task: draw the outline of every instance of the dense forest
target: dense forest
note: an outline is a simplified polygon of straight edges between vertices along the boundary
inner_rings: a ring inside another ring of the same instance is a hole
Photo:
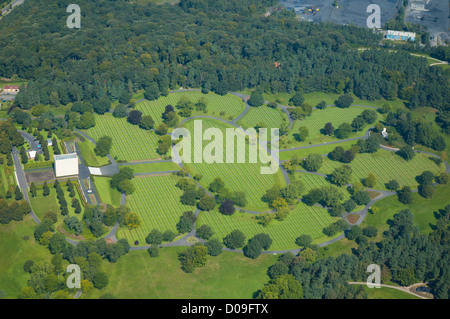
[[[306,92],[319,91],[337,93],[352,92],[362,99],[372,100],[384,98],[390,100],[399,97],[408,101],[410,108],[429,106],[442,109],[449,104],[448,75],[438,68],[429,68],[424,60],[399,52],[375,49],[381,38],[367,29],[329,24],[315,24],[298,21],[292,11],[278,11],[265,18],[264,12],[277,1],[230,0],[226,1],[184,0],[175,5],[102,0],[91,1],[79,0],[82,16],[81,29],[69,29],[66,25],[68,0],[42,5],[42,1],[28,0],[8,15],[0,27],[0,75],[9,78],[13,77],[29,80],[28,87],[23,88],[16,102],[21,109],[29,109],[38,104],[66,104],[80,100],[94,105],[111,103],[123,95],[142,89],[153,92],[158,96],[178,87],[200,87],[220,93],[258,87],[267,92]],[[373,49],[360,52],[355,48],[363,46]]]

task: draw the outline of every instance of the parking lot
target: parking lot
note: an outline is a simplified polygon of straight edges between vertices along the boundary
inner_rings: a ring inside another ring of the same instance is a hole
[[[339,8],[333,7],[333,1],[329,0],[289,0],[287,1],[282,1],[281,5],[294,10],[303,19],[316,22],[331,22],[342,25],[352,24],[363,27],[367,26],[366,21],[371,13],[367,13],[367,7],[371,4],[379,4],[381,11],[381,24],[382,26],[388,21],[393,18],[397,11],[397,6],[403,1],[399,0],[338,0]],[[311,13],[305,14],[303,10],[313,7],[315,14]],[[320,11],[316,11],[317,7]]]
[[[1,93],[0,96],[0,101],[11,101],[15,99],[16,95],[17,94],[13,94]]]
[[[432,35],[438,35],[441,40],[450,40],[449,27],[449,5],[448,1],[438,0],[411,0],[406,11],[406,21],[411,23],[424,25],[428,28],[428,32]]]

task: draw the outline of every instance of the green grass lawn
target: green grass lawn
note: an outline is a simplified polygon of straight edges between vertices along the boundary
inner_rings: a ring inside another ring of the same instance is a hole
[[[330,239],[322,233],[323,228],[338,220],[330,216],[327,210],[314,206],[310,207],[300,202],[296,207],[284,221],[273,220],[269,225],[265,227],[259,224],[254,215],[237,211],[231,216],[225,216],[216,210],[208,212],[201,212],[196,224],[197,228],[204,224],[211,226],[217,238],[222,239],[232,231],[238,229],[242,231],[248,239],[259,233],[267,233],[273,241],[270,250],[285,250],[298,248],[295,244],[295,239],[303,234],[309,235],[314,239],[313,243],[319,243]]]
[[[133,183],[136,189],[134,193],[127,198],[127,205],[131,210],[139,215],[142,221],[141,225],[136,229],[130,231],[126,228],[120,228],[118,232],[118,238],[125,238],[132,244],[138,239],[141,245],[146,245],[145,238],[152,229],[157,229],[163,232],[169,230],[176,232],[176,225],[179,221],[179,217],[186,211],[195,211],[195,207],[183,205],[180,201],[180,197],[183,192],[175,186],[176,182],[176,177],[171,175],[165,175],[163,176],[141,177],[133,178]]]
[[[82,155],[84,161],[87,166],[94,167],[99,167],[104,166],[110,164],[109,158],[105,157],[101,157],[96,155],[94,149],[95,149],[95,145],[91,142],[89,140],[85,139],[83,142],[77,143],[79,149]]]
[[[322,101],[325,101],[327,105],[332,105],[337,99],[340,95],[335,93],[316,92],[312,92],[303,94],[306,103],[308,103],[314,107]],[[353,95],[354,100],[353,104],[380,107],[386,102],[394,108],[404,108],[404,101],[397,99],[392,101],[382,100],[370,101],[366,100],[362,100],[357,97]],[[276,102],[282,105],[288,105],[289,101],[293,94],[285,93],[281,93],[273,94],[263,93],[264,99],[269,102]],[[251,95],[252,91],[253,90],[247,89],[240,92],[247,95]]]
[[[368,299],[420,299],[420,298],[411,294],[395,289],[386,287],[376,288],[369,288],[366,286],[364,286],[365,291],[368,293]]]
[[[363,226],[367,226],[371,225],[377,227],[379,231],[379,238],[381,238],[381,233],[388,229],[387,221],[402,210],[405,209],[409,209],[414,216],[414,221],[415,223],[423,233],[431,233],[433,225],[436,225],[439,210],[450,204],[450,184],[446,185],[437,185],[432,199],[426,199],[416,193],[413,194],[413,202],[409,205],[405,205],[399,202],[396,195],[388,197],[377,202],[374,206],[379,208],[379,210],[376,214],[368,213],[363,223]]]
[[[4,164],[0,166],[0,195],[5,196],[8,190],[16,185],[16,181],[14,173],[14,167],[12,166],[7,166],[6,163],[6,156],[4,156]]]
[[[160,158],[156,151],[158,140],[157,135],[152,131],[147,131],[127,122],[126,118],[114,118],[109,112],[108,114],[96,116],[96,126],[85,132],[95,140],[97,140],[103,136],[110,136],[112,139],[111,155],[120,160],[125,160],[129,161],[134,160],[146,160]]]
[[[345,142],[328,145],[318,146],[315,147],[296,150],[293,150],[280,152],[280,160],[286,160],[293,159],[301,157],[302,158],[307,156],[308,154],[315,153],[323,155],[323,154],[327,154],[334,150],[334,148],[338,146],[342,146],[345,150],[350,149],[351,145],[355,145],[355,141],[347,141],[349,142]],[[290,145],[286,147],[289,148],[294,147]]]
[[[161,116],[165,109],[165,106],[171,104],[174,108],[182,96],[187,96],[195,104],[202,96],[208,101],[207,108],[207,113],[200,112],[193,110],[192,116],[201,115],[212,116],[229,120],[229,117],[236,118],[245,108],[245,104],[240,98],[234,95],[230,94],[223,96],[221,96],[211,92],[207,94],[203,94],[199,91],[187,91],[183,92],[172,93],[165,97],[161,96],[160,98],[154,101],[145,101],[136,104],[135,109],[142,111],[144,115],[151,115],[155,123],[155,127],[162,122]],[[226,112],[222,116],[220,112]]]
[[[332,184],[331,183],[327,181],[324,177],[316,175],[304,173],[295,173],[295,175],[299,177],[299,179],[303,182],[304,188],[303,194],[307,194],[310,190],[323,187],[325,186],[329,186]],[[342,202],[346,201],[346,200],[350,199],[351,196],[346,187],[344,187],[346,186],[338,188],[340,189],[343,196],[343,198]],[[363,207],[359,207],[355,210],[359,210]]]
[[[42,220],[46,213],[51,212],[57,213],[58,217],[58,224],[62,223],[65,216],[60,215],[60,206],[58,202],[56,191],[53,185],[49,185],[50,193],[48,196],[43,196],[43,185],[36,185],[37,191],[36,197],[32,197],[30,193],[30,204],[34,212],[39,219]],[[69,216],[75,216],[80,220],[82,216],[82,212],[78,215],[74,213],[75,209],[71,207],[72,197],[69,196],[66,185],[67,180],[58,180],[64,192],[64,195],[68,205]],[[76,187],[77,180],[71,180],[75,188],[75,196],[80,202],[81,205],[82,203]]]
[[[126,167],[127,167],[131,168],[135,174],[140,173],[159,172],[164,171],[168,171],[179,170],[180,168],[176,163],[172,162],[160,162],[158,163],[154,163],[138,164],[129,166],[128,164]],[[125,167],[125,166],[121,166],[121,167]]]
[[[410,161],[405,160],[393,152],[383,150],[379,150],[375,153],[371,154],[357,154],[354,160],[349,164],[353,170],[352,177],[353,182],[367,178],[369,172],[374,173],[377,178],[377,182],[374,188],[383,190],[387,189],[384,184],[395,178],[402,187],[406,185],[416,189],[419,183],[414,179],[424,171],[429,170],[436,174],[444,170],[443,165],[438,166],[431,160],[429,155],[423,154],[418,154]],[[324,158],[324,162],[319,172],[327,174],[331,173],[333,169],[344,164]]]
[[[110,186],[110,182],[111,178],[106,177],[96,176],[94,182],[95,185],[100,199],[103,203],[111,205],[115,207],[119,207],[120,205],[121,196],[120,192]]]
[[[246,129],[250,127],[254,127],[261,122],[265,124],[267,128],[280,128],[282,121],[288,121],[287,116],[279,107],[274,109],[263,105],[264,106],[250,108],[246,115],[236,123]]]
[[[351,240],[346,239],[348,238],[344,238],[340,240],[329,245],[322,247],[319,248],[320,258],[321,258],[325,259],[329,257],[333,257],[335,258],[342,254],[345,254],[352,255],[352,248],[353,248],[357,249],[358,245],[355,241]]]
[[[101,291],[95,289],[87,294],[83,294],[80,298],[97,298],[106,293],[110,293],[118,298],[183,299],[220,299],[224,298],[231,299],[251,299],[256,291],[260,289],[268,282],[269,278],[266,273],[269,266],[275,263],[278,256],[268,255],[261,255],[255,260],[249,259],[240,254],[225,252],[216,257],[209,257],[206,266],[197,269],[192,273],[188,274],[182,271],[178,259],[178,254],[187,248],[180,247],[161,248],[159,257],[151,259],[146,251],[132,251],[122,257],[114,264],[103,263],[103,270],[107,272],[109,277],[109,285]]]
[[[293,142],[287,146],[288,148],[300,146],[305,146],[311,144],[317,144],[334,141],[338,141],[339,139],[333,136],[328,136],[321,134],[321,129],[323,129],[326,123],[331,122],[336,129],[344,122],[351,124],[354,118],[361,114],[361,113],[368,108],[354,106],[344,109],[334,107],[330,107],[320,110],[314,110],[311,116],[307,117],[304,119],[295,121],[294,125],[288,136],[288,140]],[[297,134],[300,127],[305,127],[308,129],[309,135],[305,141],[300,142],[295,139],[295,134]],[[358,132],[352,132],[348,138],[363,136],[370,125],[366,124],[362,130]],[[377,115],[380,120],[382,115]]]
[[[21,221],[11,221],[8,225],[0,224],[0,289],[7,293],[7,298],[17,298],[22,288],[27,285],[30,275],[23,270],[23,266],[27,260],[32,260],[36,263],[42,261],[50,261],[51,255],[46,248],[36,243],[33,234],[36,224],[29,214]],[[23,240],[24,236],[28,236],[29,240]]]
[[[194,174],[199,172],[202,176],[200,183],[203,187],[208,188],[209,184],[217,177],[221,177],[224,181],[226,187],[233,191],[241,191],[245,192],[248,202],[246,208],[250,210],[264,211],[269,208],[261,199],[265,192],[273,186],[277,180],[282,186],[286,185],[280,169],[276,174],[261,174],[260,167],[266,164],[256,163],[249,163],[248,159],[249,155],[248,147],[246,147],[245,153],[246,158],[245,163],[214,163],[210,164],[205,162],[201,163],[196,163],[186,164]],[[206,119],[202,121],[203,130],[210,128],[214,128],[221,129],[225,141],[225,128],[231,128],[231,126],[215,120]],[[193,135],[194,127],[194,121],[185,122],[185,126]],[[209,141],[203,141],[203,149],[211,142]],[[224,155],[226,151],[226,146],[224,141]],[[235,147],[235,156],[237,151],[237,147]],[[194,153],[194,147],[192,147],[192,153]],[[192,142],[195,140],[192,137]]]

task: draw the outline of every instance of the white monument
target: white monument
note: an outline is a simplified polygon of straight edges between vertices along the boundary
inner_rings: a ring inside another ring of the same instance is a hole
[[[71,154],[54,155],[55,175],[57,177],[74,176],[78,175],[79,171],[78,170],[78,158],[76,153],[69,153]]]

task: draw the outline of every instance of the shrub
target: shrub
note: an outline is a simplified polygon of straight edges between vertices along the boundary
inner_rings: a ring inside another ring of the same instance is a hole
[[[234,230],[228,235],[224,238],[223,242],[226,247],[230,249],[235,249],[240,248],[244,246],[246,237],[245,236],[240,230]]]
[[[295,244],[300,247],[305,247],[309,246],[312,242],[312,238],[308,235],[302,235],[298,237],[297,237],[295,241]]]
[[[157,246],[153,245],[152,245],[147,249],[149,250],[147,250],[151,258],[152,257],[158,257],[159,255],[159,248]]]
[[[155,229],[153,229],[148,235],[146,238],[146,243],[149,244],[155,245],[159,245],[162,243],[163,239],[163,235],[159,230]]]
[[[400,187],[400,186],[397,180],[391,180],[386,184],[386,188],[389,190],[393,191],[397,191]]]
[[[203,224],[205,225],[200,226],[196,233],[198,237],[199,237],[205,240],[209,240],[214,234],[213,230],[212,229],[209,225]]]
[[[357,191],[353,196],[353,200],[359,205],[368,205],[370,202],[370,196],[368,192],[366,191]]]
[[[363,229],[363,234],[368,237],[370,237],[372,238],[377,236],[378,231],[376,227],[374,226],[367,226],[367,227]]]
[[[269,268],[267,273],[270,278],[273,279],[281,275],[287,274],[289,271],[289,267],[284,263],[279,261],[270,267]]]
[[[205,243],[208,250],[208,254],[212,256],[217,256],[221,254],[222,252],[222,244],[218,239],[214,238]]]

